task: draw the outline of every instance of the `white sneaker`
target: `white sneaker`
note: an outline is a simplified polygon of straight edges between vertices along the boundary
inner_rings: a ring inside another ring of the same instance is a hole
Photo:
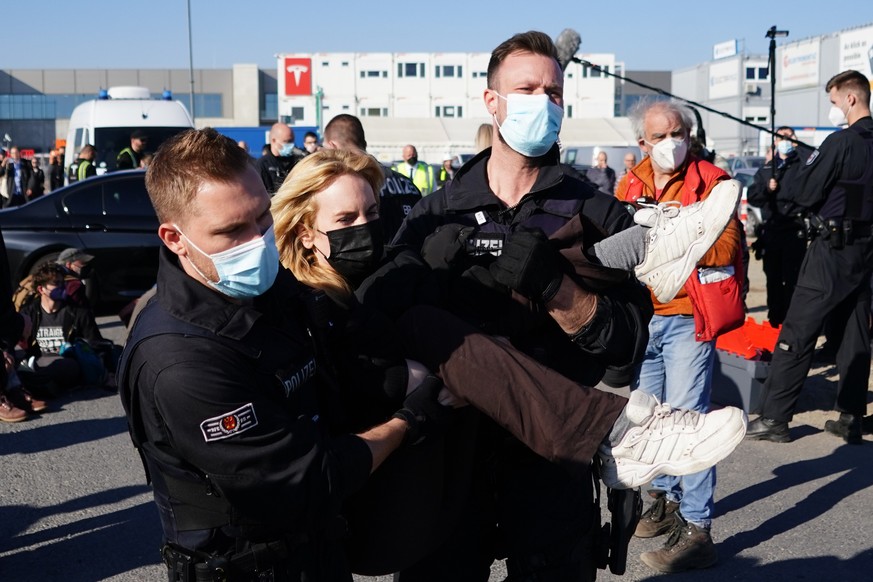
[[[644,206],[633,215],[636,223],[649,228],[646,239],[646,256],[642,263],[635,268],[635,276],[652,290],[659,302],[666,303],[673,299],[683,286],[701,258],[712,246],[735,214],[741,191],[740,183],[735,180],[726,180],[716,185],[705,200],[688,206],[682,206],[677,202],[667,202],[652,206]]]
[[[616,446],[603,442],[598,452],[602,462],[602,479],[607,486],[614,489],[627,489],[642,486],[658,475],[682,476],[707,469],[728,456],[743,439],[748,421],[745,412],[739,408],[730,407],[706,413],[670,408],[669,404],[660,404],[656,398],[637,390],[632,392],[624,413],[632,424]]]

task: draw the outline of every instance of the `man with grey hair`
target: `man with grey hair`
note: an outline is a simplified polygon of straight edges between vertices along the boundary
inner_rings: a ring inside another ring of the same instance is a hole
[[[645,199],[685,206],[707,198],[718,184],[729,179],[725,173],[711,164],[689,155],[688,150],[692,121],[687,109],[672,102],[641,103],[632,113],[632,123],[640,149],[648,156],[632,169],[619,185],[615,195],[621,200],[636,204]],[[703,412],[709,410],[712,375],[715,355],[714,340],[699,341],[697,321],[690,299],[684,288],[675,297],[662,303],[654,292],[652,299],[656,311],[649,325],[649,342],[638,374],[630,387],[677,406]],[[661,572],[675,572],[712,566],[717,562],[717,552],[710,535],[715,481],[715,467],[682,478],[662,476],[655,479],[649,492],[654,501],[639,523],[635,535],[644,538],[670,534],[664,548],[642,554],[642,562]],[[740,247],[739,229],[734,219],[698,262],[696,271],[724,272],[734,261]]]

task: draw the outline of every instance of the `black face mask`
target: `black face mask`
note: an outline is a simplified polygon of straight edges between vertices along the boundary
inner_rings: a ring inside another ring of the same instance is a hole
[[[408,159],[407,162],[410,166],[414,166],[416,165],[418,161],[417,157],[412,157]]]
[[[327,259],[328,263],[353,287],[359,286],[367,276],[373,273],[382,259],[384,247],[381,221],[377,219],[368,223],[330,231],[326,233],[330,247],[330,255]]]

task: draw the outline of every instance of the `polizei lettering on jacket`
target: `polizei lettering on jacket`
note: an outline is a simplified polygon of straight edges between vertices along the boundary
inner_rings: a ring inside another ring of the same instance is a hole
[[[501,233],[480,233],[466,240],[466,251],[468,255],[475,256],[491,255],[495,257],[500,256],[504,245],[505,236]]]
[[[316,371],[316,360],[312,358],[298,369],[279,375],[285,392],[286,399],[302,385],[313,377]]]

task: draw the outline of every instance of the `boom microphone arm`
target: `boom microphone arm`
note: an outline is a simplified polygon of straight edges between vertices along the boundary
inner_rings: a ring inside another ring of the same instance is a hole
[[[559,34],[555,42],[557,49],[559,63],[563,71],[569,62],[573,62],[597,71],[604,75],[616,78],[654,92],[660,95],[687,103],[693,106],[718,115],[744,125],[775,136],[775,131],[744,120],[722,111],[717,110],[692,100],[677,96],[662,89],[611,72],[587,60],[578,58],[575,54],[581,42],[580,35],[571,29],[566,29]],[[794,138],[795,144],[816,149],[801,141]]]

